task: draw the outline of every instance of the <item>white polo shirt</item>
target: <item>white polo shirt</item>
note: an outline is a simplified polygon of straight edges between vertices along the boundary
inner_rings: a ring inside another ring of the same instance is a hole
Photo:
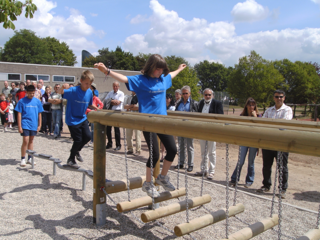
[[[275,106],[268,108],[262,117],[265,118],[282,119],[290,120],[294,117],[293,116],[292,108],[284,104],[278,109],[277,110]]]
[[[114,100],[119,100],[121,103],[118,105],[113,105],[111,110],[122,110],[123,108],[124,97],[124,93],[121,91],[119,90],[115,93],[113,90],[109,92],[105,99],[105,100],[110,98]]]

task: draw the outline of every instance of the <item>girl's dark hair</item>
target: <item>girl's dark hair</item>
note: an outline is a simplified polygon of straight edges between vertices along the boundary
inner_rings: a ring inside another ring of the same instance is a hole
[[[159,68],[163,69],[163,72],[164,76],[168,75],[170,71],[164,58],[158,54],[152,54],[148,59],[145,65],[141,71],[144,75],[151,76],[151,73],[152,75],[155,69]]]
[[[173,101],[173,96],[172,95],[168,93],[167,95],[166,93],[166,99],[171,99],[170,101],[169,108],[171,106],[175,106],[174,99]]]
[[[247,107],[250,103],[254,103],[255,105],[254,111],[255,110],[257,115],[259,114],[256,102],[252,97],[249,97],[247,100],[243,110],[241,114],[243,116],[249,116],[248,112]]]

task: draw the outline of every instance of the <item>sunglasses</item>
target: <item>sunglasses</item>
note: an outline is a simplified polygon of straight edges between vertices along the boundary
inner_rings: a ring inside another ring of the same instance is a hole
[[[205,96],[211,96],[211,94],[205,94]]]
[[[282,99],[284,96],[273,96],[278,99],[278,98]]]
[[[190,94],[188,93],[181,93],[184,95]]]

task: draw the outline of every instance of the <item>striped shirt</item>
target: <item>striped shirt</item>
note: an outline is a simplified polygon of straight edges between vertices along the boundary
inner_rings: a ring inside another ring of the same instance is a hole
[[[264,113],[262,117],[264,118],[281,119],[290,120],[294,117],[293,116],[292,108],[284,104],[278,109],[274,106],[267,109],[265,113]]]

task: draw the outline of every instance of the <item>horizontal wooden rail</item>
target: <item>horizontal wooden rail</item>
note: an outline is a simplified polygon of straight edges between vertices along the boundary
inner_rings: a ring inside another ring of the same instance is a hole
[[[320,238],[320,229],[312,229],[308,231],[305,235],[298,238],[295,240],[319,240]]]
[[[106,191],[108,194],[115,193],[123,191],[126,191],[128,187],[127,184],[127,180],[125,179],[123,180],[119,180],[108,182],[105,183],[105,187]],[[143,183],[146,179],[146,177],[144,176],[139,177],[129,178],[129,182],[130,188],[131,189],[141,188]],[[154,182],[154,179],[153,180]]]
[[[306,128],[297,130],[287,129],[284,124],[282,128],[275,128],[263,127],[252,122],[246,125],[241,125],[236,122],[232,123],[224,123],[220,121],[209,119],[191,119],[178,117],[147,114],[109,111],[93,111],[88,114],[88,118],[90,122],[99,122],[100,124],[141,130],[146,131],[185,137],[226,143],[260,148],[279,151],[296,153],[315,156],[320,156],[320,133],[310,131]],[[241,116],[238,120],[242,120]]]

